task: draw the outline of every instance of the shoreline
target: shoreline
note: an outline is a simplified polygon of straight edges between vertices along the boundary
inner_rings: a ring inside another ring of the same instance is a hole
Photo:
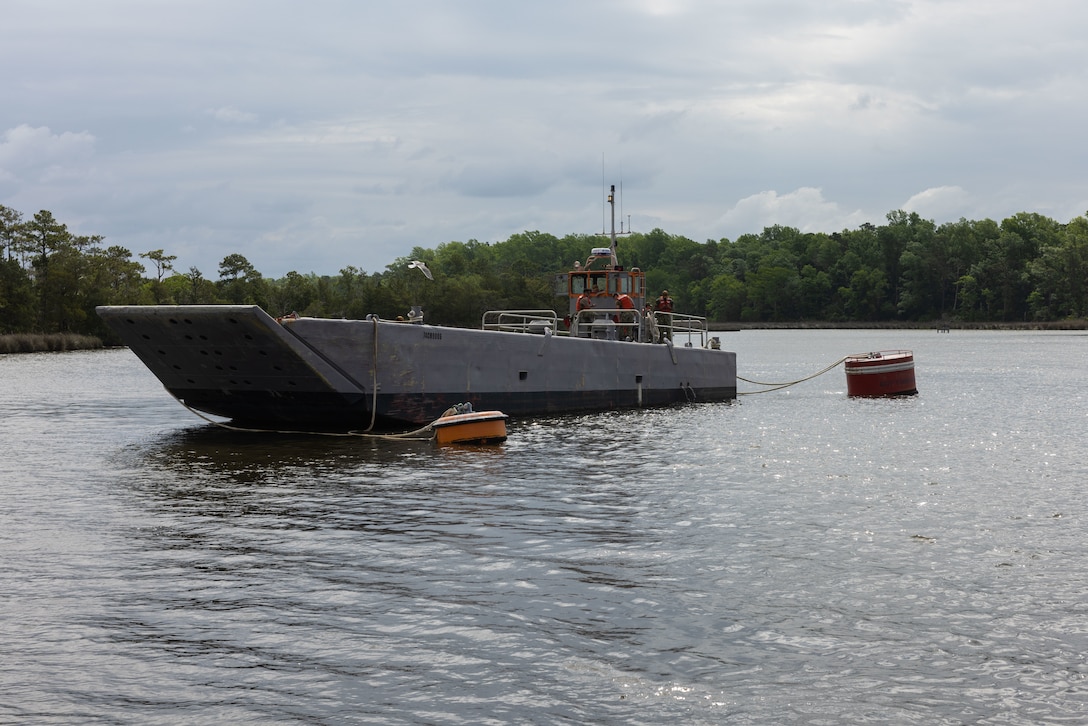
[[[1079,331],[1088,330],[1088,320],[1079,319],[1075,320],[1030,322],[964,322],[960,321],[940,322],[900,322],[896,321],[876,322],[840,322],[812,321],[741,323],[709,323],[708,327],[713,332],[738,332],[746,330],[822,330],[826,329],[861,330],[927,330],[940,331],[963,330],[990,331]]]
[[[742,323],[737,322],[709,323],[708,327],[711,332],[738,332],[749,330],[925,330],[941,331],[962,330],[988,331],[1088,331],[1088,319],[1042,322],[950,322],[944,323],[930,322],[920,323],[889,321],[885,322],[844,322],[810,321]],[[0,355],[9,354],[103,349],[107,346],[99,337],[68,333],[36,334],[21,334],[0,334]]]
[[[63,352],[67,351],[100,349],[104,347],[103,341],[99,338],[94,336],[66,333],[37,334],[33,333],[0,334],[0,355],[5,354],[48,352]]]

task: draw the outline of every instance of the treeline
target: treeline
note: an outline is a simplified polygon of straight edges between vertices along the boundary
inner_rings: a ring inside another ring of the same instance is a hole
[[[873,323],[890,321],[1041,322],[1088,317],[1088,218],[1081,216],[1064,224],[1037,213],[1019,213],[1000,222],[966,220],[938,225],[912,212],[889,212],[885,224],[832,233],[807,233],[779,225],[737,238],[698,242],[657,229],[620,238],[620,263],[645,270],[651,294],[668,288],[680,312],[704,315],[717,322],[849,321]],[[431,249],[416,248],[378,273],[347,266],[336,275],[290,272],[280,279],[266,278],[240,253],[224,256],[213,281],[193,266],[183,273],[175,269],[176,257],[158,249],[137,253],[104,242],[103,237],[74,235],[47,210],[25,220],[19,212],[0,205],[0,333],[70,333],[109,337],[93,310],[101,304],[259,304],[275,316],[288,313],[334,317],[361,317],[371,312],[387,318],[405,315],[413,304],[423,305],[428,322],[475,327],[486,309],[566,308],[555,296],[553,276],[586,259],[590,248],[607,244],[600,236],[524,232],[498,243],[448,242]],[[423,260],[434,274],[432,281],[406,264],[413,259]]]

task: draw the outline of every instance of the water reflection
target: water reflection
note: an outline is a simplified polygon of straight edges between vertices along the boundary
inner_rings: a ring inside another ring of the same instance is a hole
[[[523,722],[668,723],[775,722],[1016,723],[1083,719],[1086,557],[1079,503],[1084,499],[1082,348],[1049,336],[916,335],[915,339],[868,343],[876,333],[743,334],[745,367],[762,361],[768,377],[788,378],[850,351],[902,346],[915,348],[921,396],[890,401],[846,399],[841,378],[727,404],[514,422],[503,447],[439,449],[429,444],[244,434],[191,423],[155,382],[140,388],[138,361],[118,356],[33,359],[25,374],[8,365],[12,395],[0,402],[11,449],[0,465],[5,553],[0,625],[9,666],[0,670],[0,720],[74,722]],[[62,382],[42,383],[41,365]]]
[[[401,457],[436,453],[436,448],[430,442],[396,441],[311,435],[240,432],[212,425],[206,425],[170,432],[154,440],[131,447],[131,453],[137,457],[146,457],[149,463],[181,473],[211,465],[229,472],[271,471],[284,466],[313,466],[329,469],[339,463],[355,464],[361,462],[395,464]]]
[[[125,485],[139,496],[173,497],[205,492],[209,501],[278,489],[338,496],[413,499],[493,496],[498,492],[526,492],[546,498],[553,494],[571,497],[579,503],[600,506],[630,506],[641,481],[668,460],[638,442],[648,421],[639,412],[600,417],[562,417],[513,423],[506,445],[438,447],[429,442],[237,432],[213,426],[201,426],[171,431],[124,447],[118,455],[118,465],[132,473]]]
[[[436,447],[428,443],[249,434],[204,427],[175,432],[124,449],[130,506],[155,516],[157,527],[137,530],[135,536],[157,540],[152,549],[207,548],[216,555],[233,557],[263,549],[262,557],[274,561],[283,556],[287,541],[296,556],[304,552],[309,561],[341,561],[345,554],[337,544],[329,553],[317,552],[301,533],[348,533],[342,541],[371,550],[389,547],[433,560],[437,552],[457,551],[462,557],[539,558],[542,553],[580,581],[632,588],[633,582],[600,565],[613,553],[644,540],[644,506],[637,481],[638,466],[620,465],[610,451],[615,438],[599,432],[579,440],[576,447],[588,446],[591,453],[569,451],[555,440],[540,453],[541,439],[562,435],[571,421],[538,421],[515,430],[504,447]],[[604,548],[586,559],[583,547]],[[566,542],[573,555],[555,544]]]
[[[114,591],[102,613],[85,623],[116,651],[138,651],[145,668],[179,667],[179,700],[204,699],[220,713],[233,705],[203,685],[222,668],[240,669],[233,686],[254,686],[239,703],[249,715],[269,703],[285,703],[293,691],[305,690],[308,718],[320,717],[346,696],[356,704],[373,701],[359,691],[381,691],[416,718],[446,720],[464,712],[450,685],[465,679],[494,684],[491,713],[567,710],[572,689],[611,687],[610,651],[645,643],[657,604],[645,598],[671,579],[666,566],[651,553],[657,536],[647,526],[645,477],[661,462],[629,439],[639,419],[620,417],[539,420],[513,429],[505,447],[437,448],[430,444],[253,435],[202,427],[177,431],[124,447],[122,486],[133,513],[123,587]],[[565,675],[556,658],[589,662],[604,681],[582,672]],[[440,690],[438,698],[415,704],[417,687]]]

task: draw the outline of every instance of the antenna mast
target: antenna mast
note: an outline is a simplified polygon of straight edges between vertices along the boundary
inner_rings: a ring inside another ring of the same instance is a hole
[[[621,227],[619,232],[616,230],[616,185],[612,184],[609,188],[606,198],[611,216],[611,225],[609,231],[605,231],[605,211],[602,207],[602,231],[599,236],[608,236],[610,240],[610,244],[611,262],[614,269],[619,266],[616,252],[617,248],[617,235],[630,234],[630,230],[623,232],[622,221],[622,207],[621,210]],[[602,157],[602,188],[604,185],[603,170],[603,154]],[[621,206],[622,204],[622,181],[621,183]],[[628,220],[628,229],[631,223]]]
[[[612,185],[607,199],[611,210],[611,231],[610,235],[611,239],[611,244],[614,252],[616,244],[615,213],[615,185]]]
[[[602,151],[602,174],[601,178],[602,180],[602,191],[606,188],[605,166],[605,156]],[[602,236],[605,232],[605,210],[602,206]]]
[[[623,235],[623,180],[619,180],[619,233]],[[631,231],[631,225],[629,223],[626,228],[629,234]]]

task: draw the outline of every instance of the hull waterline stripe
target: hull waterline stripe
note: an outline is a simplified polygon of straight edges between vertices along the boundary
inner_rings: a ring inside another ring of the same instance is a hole
[[[862,368],[856,367],[852,367],[847,362],[846,371],[847,375],[857,375],[880,374],[910,370],[914,370],[914,364],[912,360],[907,362],[867,366]]]

